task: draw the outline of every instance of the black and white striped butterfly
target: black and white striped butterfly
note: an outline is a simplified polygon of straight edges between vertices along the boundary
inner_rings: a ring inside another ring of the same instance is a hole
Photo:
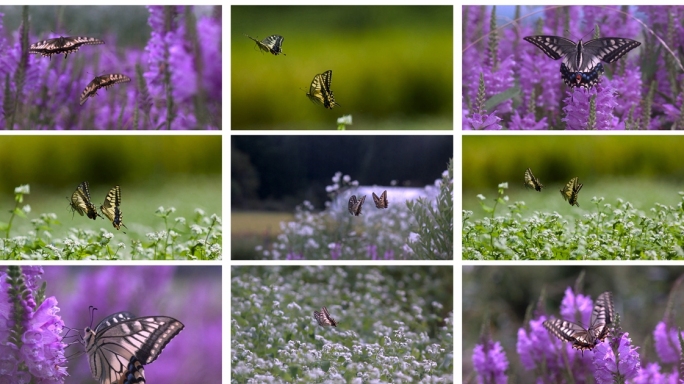
[[[564,199],[569,202],[570,206],[575,205],[579,207],[578,200],[578,193],[584,185],[578,182],[578,176],[570,180],[563,189],[559,190]]]
[[[354,195],[352,195],[349,200],[348,205],[348,210],[351,214],[355,216],[359,216],[361,213],[362,206],[365,200],[366,196],[366,195],[357,200],[357,197]]]
[[[376,208],[381,209],[389,208],[388,207],[387,191],[386,190],[378,197],[373,191],[372,195]]]
[[[282,52],[282,44],[284,40],[283,36],[277,35],[272,35],[267,37],[261,41],[250,36],[245,34],[245,36],[255,41],[257,45],[261,51],[269,52],[274,55],[282,54],[286,56],[286,54]]]
[[[134,356],[132,356],[128,364],[126,369],[117,383],[118,384],[135,384],[146,383],[144,368],[141,362]]]
[[[566,38],[557,36],[537,35],[524,37],[524,39],[541,49],[546,55],[554,60],[562,58],[561,71],[563,81],[570,87],[581,87],[590,88],[597,84],[604,69],[601,61],[608,63],[614,62],[642,43],[627,38],[609,37],[590,40],[585,43],[580,40],[576,43]]]
[[[589,327],[586,329],[580,325],[572,322],[558,319],[547,320],[542,324],[554,335],[564,341],[573,342],[572,347],[579,350],[592,350],[597,344],[605,339],[609,332],[609,326],[615,317],[612,296],[611,292],[603,292],[596,300],[592,313]]]
[[[72,195],[70,201],[70,205],[73,212],[78,212],[82,217],[85,213],[88,218],[95,220],[97,216],[101,217],[97,212],[95,208],[94,204],[92,204],[89,191],[88,182],[84,181],[78,186]]]
[[[524,174],[524,180],[526,189],[527,188],[532,188],[540,192],[544,187],[541,183],[533,174],[530,168],[527,168]]]
[[[105,74],[107,75],[99,76],[95,77],[86,87],[83,91],[80,97],[80,105],[83,105],[88,98],[96,95],[98,90],[102,88],[108,88],[118,83],[128,82],[132,81],[128,76],[121,74]]]
[[[83,45],[95,45],[104,44],[104,41],[90,37],[57,37],[59,38],[48,39],[32,44],[29,48],[29,53],[40,54],[45,57],[50,57],[56,54],[64,54],[66,59],[69,53],[75,52]]]
[[[115,227],[118,231],[122,225],[127,228],[122,221],[123,217],[120,208],[121,200],[121,196],[120,187],[117,185],[110,190],[105,198],[104,202],[100,207],[101,212],[112,222],[114,229]]]
[[[89,327],[85,328],[84,335],[85,346],[92,375],[101,384],[109,384],[120,383],[125,374],[130,373],[129,365],[134,356],[141,365],[147,365],[156,360],[170,340],[180,333],[184,326],[181,322],[171,317],[159,316],[136,317],[128,312],[118,312],[107,317],[100,322],[94,330]]]
[[[331,91],[332,69],[319,74],[315,75],[310,85],[310,91],[306,95],[312,102],[321,104],[328,109],[332,109],[336,106],[341,106],[335,102],[333,91]]]
[[[313,314],[319,325],[324,327],[327,326],[331,326],[335,327],[337,326],[337,322],[331,317],[326,307],[325,306],[320,310],[323,312],[314,311]]]

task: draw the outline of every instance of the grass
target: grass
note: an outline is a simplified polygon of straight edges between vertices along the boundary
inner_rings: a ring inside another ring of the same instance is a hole
[[[264,247],[276,240],[278,234],[282,232],[280,228],[280,223],[290,221],[294,218],[294,214],[277,212],[265,212],[252,211],[248,212],[231,212],[231,259],[236,260],[252,260],[261,259],[261,255],[256,249],[257,246]]]

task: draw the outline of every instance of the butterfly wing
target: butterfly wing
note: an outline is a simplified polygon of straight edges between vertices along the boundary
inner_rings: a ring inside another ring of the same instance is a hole
[[[268,51],[274,55],[282,54],[285,55],[282,51],[282,44],[284,40],[283,36],[277,35],[271,35],[264,39],[261,43],[267,47]]]
[[[528,188],[532,188],[536,190],[537,191],[541,191],[544,186],[541,184],[537,178],[535,178],[530,168],[529,168],[525,171],[524,175],[525,187]]]
[[[354,207],[356,206],[357,202],[357,197],[354,195],[353,195],[349,198],[348,205],[348,209],[349,213],[353,215],[354,213]]]
[[[568,182],[564,188],[560,190],[562,196],[563,196],[564,200],[569,201],[571,205],[575,205],[579,206],[577,203],[577,194],[583,185],[579,183],[579,187],[577,187],[577,182],[578,178],[576,177]],[[574,195],[574,200],[573,198]]]
[[[366,197],[366,195],[364,195],[355,203],[353,209],[353,213],[351,213],[355,216],[359,216],[361,214],[362,206],[365,201]]]
[[[129,82],[132,80],[127,76],[122,74],[106,74],[106,75],[95,77],[86,87],[83,91],[80,97],[80,104],[82,106],[89,97],[94,97],[99,89],[104,88],[108,88],[118,83]]]
[[[593,57],[597,57],[602,61],[608,63],[612,63],[616,61],[633,49],[639,46],[641,43],[637,41],[624,38],[608,37],[588,41],[584,45],[584,53]]]
[[[373,191],[372,196],[377,209],[383,209],[388,207],[387,192],[386,190],[378,197]]]
[[[615,317],[613,301],[611,292],[603,292],[596,300],[592,313],[590,327],[590,332],[599,340],[603,341],[608,333],[608,327],[613,321]]]
[[[336,327],[337,325],[336,321],[331,317],[326,307],[322,307],[321,312],[315,311],[313,312],[314,316],[320,326],[332,326]]]
[[[577,177],[573,179],[572,178],[573,183],[571,197],[570,195],[569,201],[570,205],[575,205],[579,207],[578,201],[578,194],[581,189],[584,185],[578,182],[578,178]]]
[[[567,56],[577,51],[577,43],[565,38],[557,36],[541,35],[534,36],[529,36],[522,38],[526,41],[536,46],[549,57],[554,60],[557,60]]]
[[[332,70],[328,70],[321,74],[322,81],[322,85],[323,103],[325,108],[332,109],[336,106],[340,106],[335,101],[333,92],[331,90],[332,74]]]
[[[65,54],[65,60],[68,54],[78,50],[81,45],[95,45],[104,44],[104,41],[90,37],[57,37],[59,38],[48,39],[32,44],[29,48],[29,53],[40,54],[45,57],[50,57],[55,54]]]
[[[129,361],[126,369],[119,380],[118,379],[117,384],[135,384],[146,383],[144,369],[143,365],[140,362],[134,355]]]
[[[594,348],[596,340],[590,332],[581,326],[575,323],[558,319],[544,320],[543,326],[559,339],[573,343],[573,348],[580,350],[590,350]]]
[[[88,218],[95,220],[97,216],[99,216],[95,208],[90,199],[89,187],[87,181],[83,181],[77,188],[72,195],[70,204],[73,212],[74,211],[78,212],[82,217],[85,213]]]
[[[315,103],[319,103],[325,105],[325,101],[322,90],[323,84],[323,80],[321,74],[314,75],[314,77],[310,85],[310,91],[306,95],[311,101]]]
[[[120,187],[117,185],[110,190],[105,198],[104,202],[100,207],[101,212],[110,220],[115,228],[119,230],[122,225],[125,226],[122,222],[123,217],[120,208],[121,200],[121,196]]]

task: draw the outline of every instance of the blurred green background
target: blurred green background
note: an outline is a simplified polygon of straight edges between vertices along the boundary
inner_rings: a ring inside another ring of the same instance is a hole
[[[453,129],[453,8],[449,6],[233,6],[231,21],[232,129],[335,129],[337,117],[352,114],[354,123],[347,129]],[[306,96],[313,76],[328,70],[333,70],[332,87],[336,100],[341,106],[331,111],[312,103]],[[247,38],[245,34],[261,40],[275,33],[284,37],[282,49],[286,56],[260,52],[253,41]]]
[[[560,304],[567,287],[574,287],[579,276],[584,271],[583,283],[579,284],[582,294],[589,295],[594,301],[602,292],[609,291],[613,293],[615,309],[619,315],[622,330],[629,333],[633,343],[640,347],[639,352],[648,362],[658,359],[653,348],[652,333],[658,322],[663,318],[669,295],[677,279],[684,274],[684,267],[662,266],[562,267],[530,266],[480,267],[464,266],[463,270],[462,325],[463,342],[462,347],[463,378],[465,383],[475,383],[472,365],[472,351],[479,339],[486,319],[490,320],[491,339],[501,342],[509,362],[509,382],[522,383],[531,383],[535,381],[529,372],[525,372],[516,353],[517,332],[524,324],[526,311],[530,305],[536,305],[544,289],[546,294],[541,309],[556,318],[560,318]],[[684,326],[679,310],[684,304],[684,286],[679,286],[674,303],[675,319],[679,319],[676,325]]]
[[[178,210],[171,217],[184,216],[190,220],[196,208],[204,209],[206,213],[221,215],[221,189],[222,175],[221,136],[191,136],[85,136],[81,135],[23,136],[0,136],[0,221],[8,222],[10,209],[14,208],[14,187],[25,184],[30,184],[31,194],[24,196],[24,203],[31,206],[30,220],[44,213],[55,213],[65,232],[71,226],[86,229],[104,228],[117,232],[108,221],[100,219],[93,221],[72,213],[67,199],[81,182],[88,181],[93,204],[99,209],[109,189],[120,184],[122,199],[121,207],[129,234],[140,224],[142,231],[163,229],[163,221],[153,214],[159,206],[174,207]],[[29,220],[15,218],[11,235],[22,234],[31,228]]]
[[[579,177],[579,182],[585,184],[579,194],[580,209],[593,209],[591,197],[605,197],[604,203],[615,204],[617,198],[621,198],[634,204],[637,209],[650,209],[655,202],[674,206],[682,200],[677,192],[684,191],[684,163],[681,159],[681,152],[684,147],[684,136],[571,136],[563,135],[527,136],[464,136],[462,143],[463,209],[472,210],[476,219],[485,215],[479,204],[478,194],[485,195],[490,206],[497,193],[497,184],[508,181],[507,194],[510,198],[509,202],[524,201],[530,214],[537,210],[554,211],[564,214],[583,212],[564,201],[559,192],[572,177]],[[528,166],[545,187],[541,192],[525,189],[523,182],[525,170]]]

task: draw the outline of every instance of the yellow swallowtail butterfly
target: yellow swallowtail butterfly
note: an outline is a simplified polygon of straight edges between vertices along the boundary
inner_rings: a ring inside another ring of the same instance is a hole
[[[78,186],[72,195],[70,201],[70,205],[73,212],[78,212],[82,217],[85,213],[88,218],[95,220],[97,216],[99,216],[94,206],[91,202],[88,184],[88,182],[84,181]]]
[[[564,188],[560,190],[560,192],[564,199],[569,202],[570,205],[575,205],[579,207],[579,205],[577,201],[579,192],[584,185],[578,182],[578,177],[575,177],[568,182]]]
[[[120,187],[117,185],[110,190],[105,198],[104,202],[100,207],[101,212],[110,220],[115,228],[119,230],[122,225],[127,228],[122,222],[122,213],[120,209],[121,200],[121,196]]]
[[[525,187],[528,188],[532,188],[536,190],[537,191],[541,191],[544,187],[539,181],[533,174],[530,168],[527,168],[527,169],[524,174]]]
[[[320,74],[315,75],[310,86],[310,91],[306,95],[312,102],[321,104],[328,109],[332,109],[336,106],[341,106],[335,102],[334,95],[330,88],[331,87],[332,73],[332,69]]]
[[[335,327],[337,326],[337,322],[331,317],[326,307],[325,306],[320,310],[323,312],[314,311],[313,313],[315,318],[320,326],[326,327],[327,326],[331,326]]]
[[[95,45],[104,44],[104,41],[90,37],[57,37],[59,38],[48,39],[32,44],[29,48],[29,53],[40,54],[45,57],[50,57],[56,54],[64,54],[66,59],[69,53],[72,53],[78,51],[79,47],[83,45]]]
[[[609,332],[609,326],[615,317],[612,296],[611,292],[604,292],[597,298],[592,313],[588,330],[580,325],[575,323],[559,319],[546,320],[543,324],[549,331],[559,339],[573,343],[572,347],[579,350],[592,350],[597,344],[605,339]]]
[[[283,36],[277,35],[272,35],[268,37],[261,41],[250,36],[245,34],[245,36],[255,41],[258,47],[262,51],[269,52],[274,55],[282,54],[287,55],[282,52],[282,44],[284,40]]]
[[[362,206],[365,200],[366,196],[366,195],[357,200],[357,196],[353,195],[349,198],[348,207],[349,213],[355,216],[359,216],[361,213]]]
[[[388,208],[387,192],[386,190],[378,197],[373,191],[372,196],[375,204],[378,209],[381,209]]]

